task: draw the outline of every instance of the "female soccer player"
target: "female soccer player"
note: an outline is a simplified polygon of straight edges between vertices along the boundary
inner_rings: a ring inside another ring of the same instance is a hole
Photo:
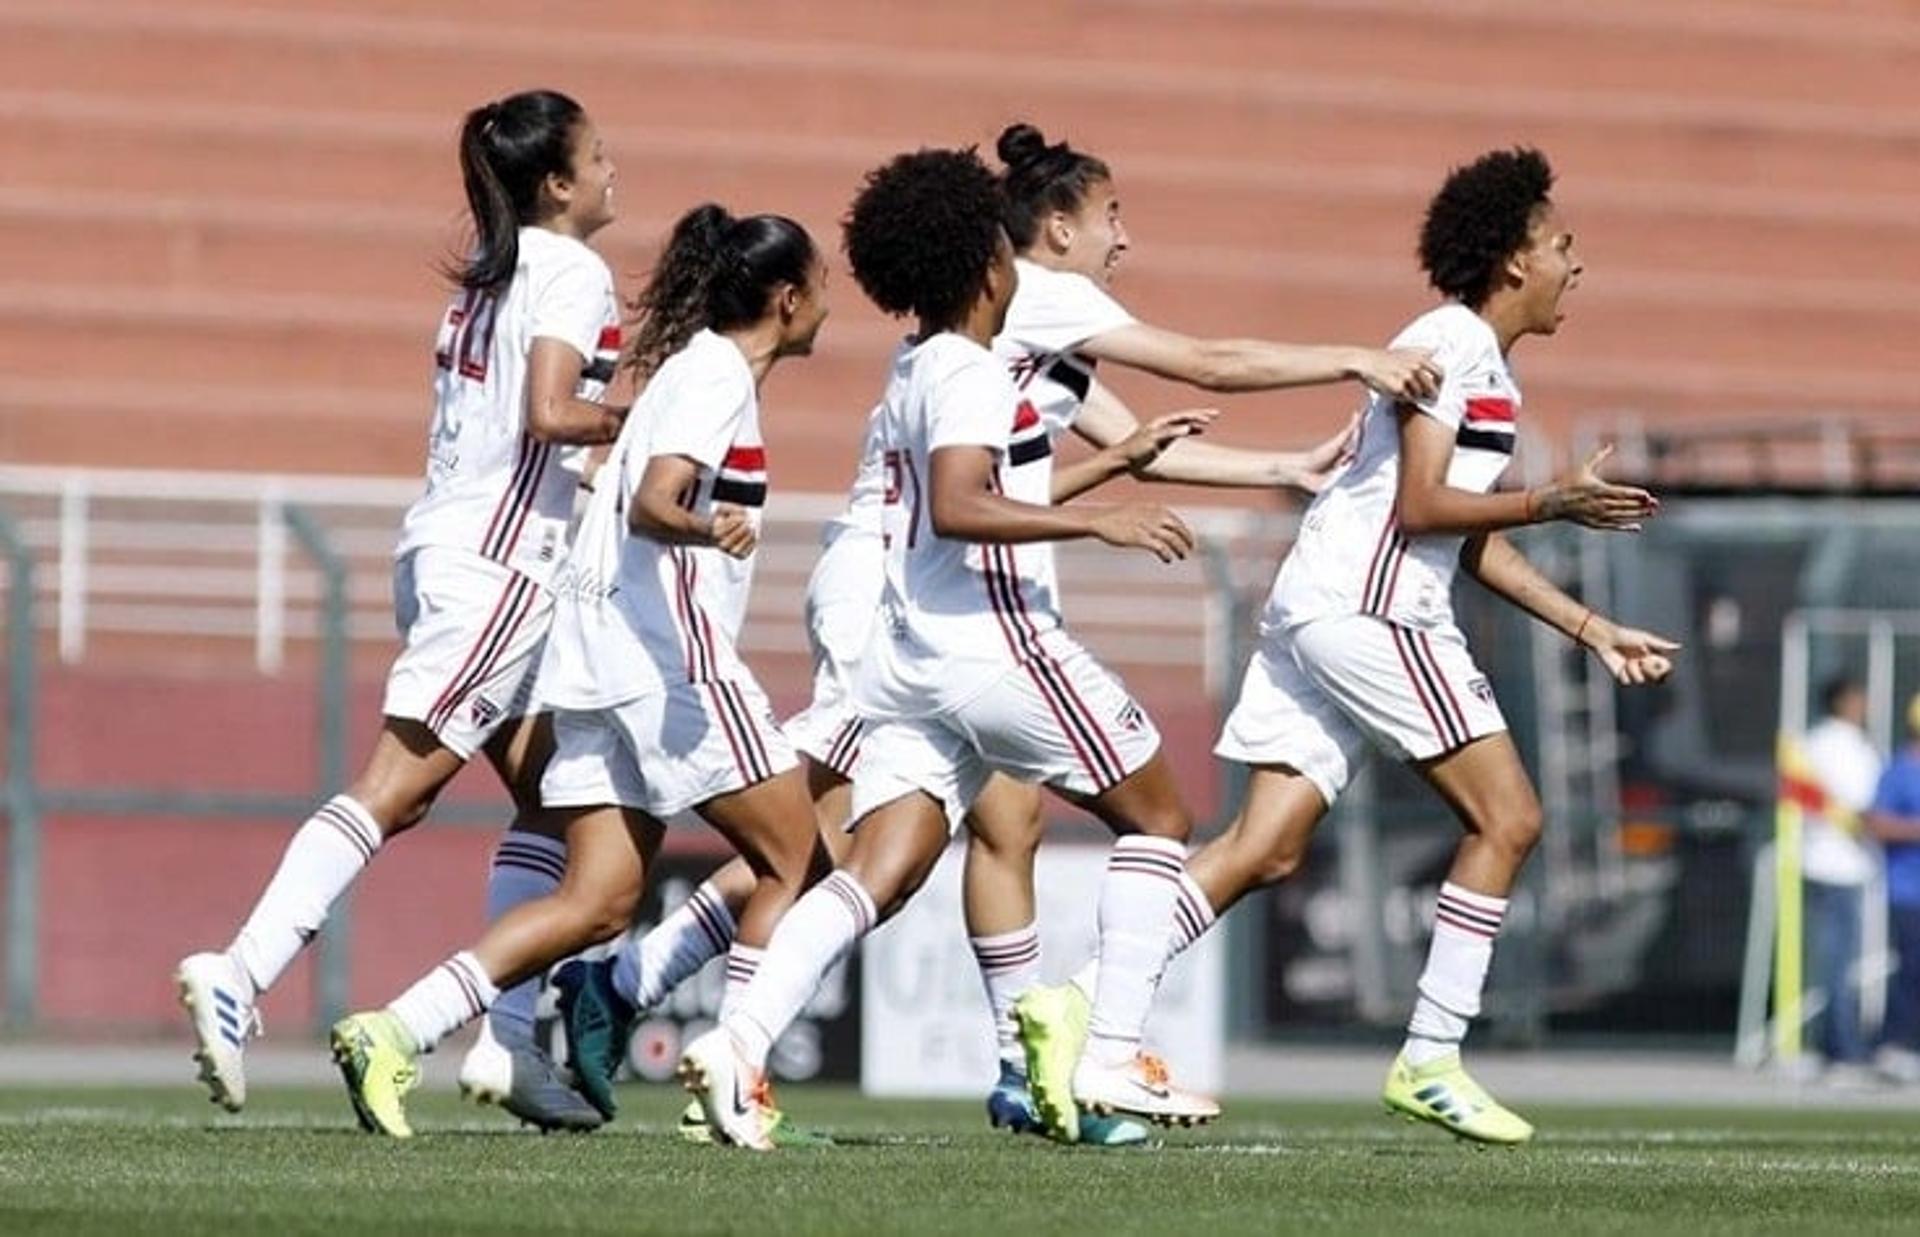
[[[1108,165],[1064,144],[1049,145],[1031,125],[1015,124],[998,139],[1020,284],[994,348],[1052,436],[1068,425],[1101,451],[1054,480],[1055,503],[1124,471],[1149,480],[1221,486],[1289,486],[1317,493],[1348,445],[1344,433],[1305,454],[1242,451],[1194,440],[1205,418],[1159,422],[1144,430],[1124,403],[1093,377],[1102,358],[1216,391],[1259,390],[1357,379],[1396,396],[1432,394],[1439,375],[1425,353],[1195,338],[1139,322],[1107,292],[1128,242]],[[808,621],[816,669],[814,700],[785,727],[795,746],[810,758],[810,777],[828,835],[845,820],[850,771],[861,746],[862,724],[850,704],[848,684],[879,601],[881,463],[870,426],[847,511],[829,524],[808,592]],[[996,777],[970,812],[964,901],[969,931],[995,1017],[1002,1073],[987,1103],[991,1122],[1016,1130],[1037,1131],[1010,1007],[1038,978],[1041,966],[1031,873],[1042,821],[1039,789]],[[576,1071],[589,1098],[610,1104],[609,1080],[622,1055],[625,1026],[723,948],[733,907],[749,887],[735,864],[698,888],[690,901],[611,964],[570,966],[559,978]],[[1096,1136],[1108,1127],[1096,1123],[1082,1137]]]
[[[513,796],[518,816],[495,864],[494,910],[516,889],[514,862],[557,867],[562,844],[539,814],[538,781],[552,737],[526,716],[529,688],[551,615],[550,579],[564,546],[577,480],[567,463],[581,445],[612,442],[625,414],[600,402],[620,349],[619,318],[610,272],[586,241],[613,220],[615,170],[592,123],[576,102],[552,91],[533,91],[491,102],[466,115],[458,149],[476,239],[470,257],[450,273],[456,287],[439,329],[426,488],[407,514],[395,558],[396,616],[404,647],[389,674],[380,735],[361,775],[299,827],[263,895],[227,950],[188,956],[175,976],[198,1042],[195,1056],[213,1100],[237,1112],[246,1101],[243,1046],[261,1027],[255,1004],[320,928],[329,909],[386,841],[422,820],[442,789],[475,753],[484,751]],[[545,1124],[597,1125],[597,1115],[558,1082],[528,1036],[512,1053],[508,1106]]]
[[[565,820],[568,865],[559,891],[521,905],[492,924],[476,945],[449,958],[382,1011],[352,1015],[334,1026],[332,1046],[364,1128],[409,1137],[403,1099],[417,1079],[416,1057],[486,1010],[500,989],[627,928],[667,816],[693,809],[734,844],[756,877],[729,956],[729,1005],[753,973],[774,924],[827,863],[799,765],[733,643],[747,606],[767,477],[757,389],[781,358],[807,355],[826,314],[824,264],[804,228],[780,216],[734,217],[708,204],[683,215],[643,295],[635,359],[645,390],[604,465],[573,549],[555,585],[560,601],[538,681],[538,699],[554,709],[555,752],[540,786],[542,802]]]
[[[1169,510],[1151,504],[1053,508],[1045,469],[1047,430],[987,348],[1006,317],[1017,279],[994,176],[971,152],[923,151],[898,157],[870,175],[846,222],[846,247],[857,280],[883,311],[917,318],[917,331],[895,354],[878,430],[884,470],[885,591],[882,612],[857,672],[857,706],[873,720],[854,779],[852,842],[842,866],[800,901],[776,930],[759,972],[713,1030],[687,1046],[679,1069],[720,1139],[769,1150],[766,1106],[755,1102],[769,1049],[833,963],[919,887],[994,766],[1052,786],[1101,817],[1117,834],[1100,907],[1101,964],[1085,1083],[1101,1103],[1165,1119],[1205,1119],[1217,1111],[1211,1101],[1177,1090],[1138,1047],[1158,976],[1190,819],[1175,791],[1152,724],[1114,678],[1071,639],[1059,622],[1050,543],[1089,536],[1173,560],[1191,552],[1192,534]]]
[[[1507,357],[1522,336],[1555,334],[1562,320],[1561,300],[1581,276],[1572,238],[1549,195],[1553,174],[1539,151],[1492,151],[1450,175],[1428,209],[1420,241],[1421,264],[1447,302],[1412,321],[1395,344],[1430,349],[1446,376],[1436,397],[1405,399],[1375,394],[1364,414],[1356,459],[1308,509],[1298,540],[1279,571],[1261,625],[1261,641],[1215,751],[1251,767],[1245,798],[1228,830],[1193,856],[1182,877],[1175,954],[1248,890],[1284,879],[1298,868],[1315,827],[1346,782],[1366,740],[1409,764],[1454,809],[1466,832],[1439,896],[1432,942],[1404,1047],[1389,1074],[1383,1098],[1390,1108],[1485,1143],[1520,1143],[1531,1137],[1531,1125],[1490,1098],[1462,1069],[1459,1049],[1480,997],[1511,889],[1541,830],[1541,808],[1494,697],[1454,620],[1450,596],[1457,569],[1595,653],[1621,684],[1655,683],[1668,675],[1676,643],[1614,622],[1568,596],[1530,567],[1503,534],[1508,528],[1561,519],[1604,530],[1636,530],[1659,509],[1651,494],[1597,478],[1604,449],[1546,487],[1522,492],[1492,493],[1512,456],[1520,397]],[[1066,1039],[1083,997],[1070,987],[1030,992],[1019,1012],[1030,1040]]]

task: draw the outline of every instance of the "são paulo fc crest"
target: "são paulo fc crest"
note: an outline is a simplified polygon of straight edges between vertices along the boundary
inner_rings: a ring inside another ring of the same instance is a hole
[[[1467,683],[1468,690],[1482,702],[1490,705],[1494,703],[1494,694],[1489,682],[1484,676],[1477,676]]]
[[[501,708],[483,695],[476,695],[471,701],[471,714],[472,724],[477,728],[484,728],[490,725],[500,716]]]
[[[1144,729],[1146,722],[1145,715],[1135,701],[1128,699],[1116,715],[1116,723],[1124,729],[1137,732]]]

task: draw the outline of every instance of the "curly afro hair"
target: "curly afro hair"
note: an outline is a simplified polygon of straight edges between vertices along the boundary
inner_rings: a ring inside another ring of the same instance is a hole
[[[1554,175],[1545,157],[1535,148],[1490,151],[1466,166],[1454,169],[1429,205],[1420,236],[1419,257],[1433,287],[1475,310],[1484,304],[1506,259],[1526,244],[1535,211],[1548,203]]]
[[[891,315],[916,315],[939,330],[959,323],[981,293],[1003,231],[1005,207],[998,180],[973,150],[925,149],[900,155],[869,173],[844,222],[844,244],[856,281],[877,306]]]

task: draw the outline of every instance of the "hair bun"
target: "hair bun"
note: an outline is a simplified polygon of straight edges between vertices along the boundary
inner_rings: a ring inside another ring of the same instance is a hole
[[[1037,127],[1024,122],[1018,122],[1004,129],[997,140],[996,151],[1003,164],[1010,168],[1034,162],[1044,157],[1048,149],[1045,137]]]

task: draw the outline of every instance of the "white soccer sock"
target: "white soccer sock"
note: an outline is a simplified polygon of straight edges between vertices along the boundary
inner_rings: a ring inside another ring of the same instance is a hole
[[[1187,871],[1183,870],[1180,876],[1180,890],[1175,906],[1172,930],[1168,945],[1167,962],[1171,962],[1212,929],[1217,921],[1217,914],[1203,890],[1193,880]],[[1097,954],[1069,979],[1091,1002],[1097,987],[1099,959]]]
[[[1001,1061],[1025,1071],[1025,1058],[1012,1012],[1013,1006],[1018,997],[1039,982],[1041,949],[1037,925],[1032,922],[1010,933],[969,938],[986,992],[993,1018]]]
[[[796,1018],[828,972],[878,921],[873,898],[850,873],[838,869],[801,897],[779,922],[765,951],[757,974],[742,994],[723,1023],[751,1064],[763,1069],[773,1043]]]
[[[227,952],[258,994],[267,990],[319,930],[334,902],[370,861],[382,843],[382,831],[364,806],[344,793],[331,798],[300,826],[287,846],[278,868]]]
[[[490,924],[518,906],[553,893],[560,885],[565,872],[566,846],[562,841],[531,832],[510,830],[498,845],[489,871],[486,914]],[[533,1046],[537,1002],[543,977],[537,973],[501,993],[489,1013],[489,1026],[497,1042],[511,1050]]]
[[[1098,900],[1099,967],[1090,1017],[1086,1053],[1100,1064],[1122,1064],[1137,1054],[1153,996],[1167,960],[1186,849],[1181,841],[1143,835],[1128,835],[1115,840]]]
[[[628,938],[617,952],[611,980],[616,990],[639,1010],[649,1010],[667,997],[681,982],[701,969],[711,959],[727,951],[737,932],[736,922],[716,887],[709,881],[698,886],[687,900],[636,941]]]
[[[1418,983],[1419,996],[1408,1029],[1403,1055],[1410,1064],[1418,1067],[1457,1051],[1466,1034],[1470,1020],[1480,1012],[1482,994],[1496,937],[1508,905],[1508,899],[1477,893],[1448,882],[1440,888],[1428,960]]]
[[[1212,929],[1218,917],[1207,896],[1184,868],[1179,876],[1179,892],[1174,906],[1173,928],[1168,957],[1169,963]]]
[[[765,950],[744,945],[735,940],[727,953],[725,982],[718,1016],[722,1020],[727,1018],[737,1005],[741,996],[755,976],[765,957]]]
[[[483,1014],[500,994],[472,954],[464,950],[438,965],[386,1008],[406,1029],[419,1053],[430,1052],[445,1036]]]

